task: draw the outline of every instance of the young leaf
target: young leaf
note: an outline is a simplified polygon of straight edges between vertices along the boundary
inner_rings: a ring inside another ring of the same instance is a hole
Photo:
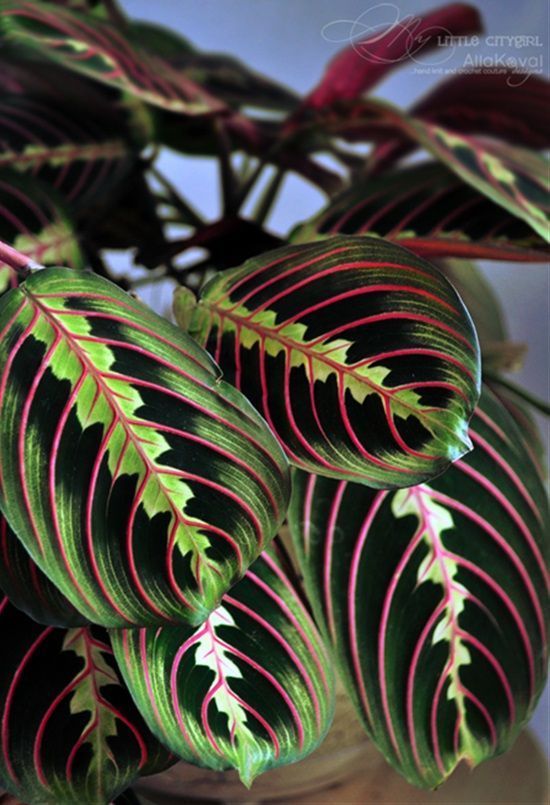
[[[271,552],[264,552],[239,584],[226,594],[222,603],[197,630],[186,627],[113,631],[111,635],[116,658],[125,680],[151,731],[175,753],[189,762],[217,770],[236,768],[245,784],[250,785],[256,776],[270,768],[297,761],[317,747],[331,724],[334,702],[332,669],[322,642],[304,606]]]
[[[60,627],[66,627],[86,625],[87,621],[37,566],[0,512],[0,588],[9,598],[11,603],[39,623]]]
[[[477,340],[469,316],[449,283],[429,264],[397,246],[379,239],[340,236],[312,244],[284,247],[248,261],[241,267],[220,273],[205,286],[189,330],[216,358],[228,379],[241,389],[261,412],[283,446],[290,461],[297,466],[332,477],[351,478],[375,487],[406,486],[434,476],[470,448],[466,428],[478,396],[479,364]]]
[[[117,626],[188,622],[200,624],[268,543],[284,517],[288,488],[287,465],[276,441],[244,397],[220,378],[220,373],[207,354],[178,329],[100,277],[57,268],[38,272],[0,299],[0,430],[1,504],[8,521],[38,565],[87,619],[100,625]]]
[[[0,239],[12,243],[15,248],[23,252],[32,260],[39,264],[51,265],[61,262],[74,268],[79,269],[84,267],[84,259],[79,243],[75,224],[65,205],[64,201],[52,188],[33,177],[23,176],[13,171],[0,169]]]
[[[4,648],[0,668],[0,785],[26,802],[40,804],[67,802],[106,803],[127,787],[138,775],[159,772],[171,762],[171,756],[150,734],[119,677],[107,634],[101,629],[76,628],[68,630],[56,629],[38,624],[13,607],[6,598],[0,597],[0,631]]]
[[[413,784],[432,788],[444,781],[462,759],[472,766],[509,748],[530,715],[544,684],[546,669],[546,617],[548,613],[547,558],[550,527],[545,490],[513,420],[492,393],[485,390],[470,429],[475,450],[432,482],[396,492],[370,490],[363,486],[297,473],[290,513],[291,531],[304,568],[307,589],[340,663],[347,686],[368,731],[387,759]]]
[[[1,25],[8,40],[37,49],[41,55],[55,60],[68,69],[76,71],[92,79],[113,86],[142,100],[167,110],[189,115],[220,113],[225,110],[225,106],[172,67],[166,60],[132,44],[118,29],[108,22],[43,2],[3,0],[1,6]]]
[[[376,234],[410,249],[421,256],[430,257],[454,256],[528,262],[546,262],[550,256],[544,239],[532,231],[530,226],[461,180],[443,166],[435,163],[425,163],[358,182],[334,200],[314,219],[297,230],[294,242],[309,239],[316,234]]]
[[[405,15],[402,19],[398,7],[388,3],[379,5],[361,15],[351,33],[359,32],[364,35],[334,57],[319,84],[307,97],[301,108],[318,108],[329,105],[336,101],[353,100],[369,90],[394,68],[428,50],[441,46],[439,39],[447,37],[478,33],[482,27],[478,11],[472,6],[460,3],[452,3],[433,10],[424,15]],[[372,23],[372,12],[385,7],[389,14],[388,25],[381,30],[378,20]]]

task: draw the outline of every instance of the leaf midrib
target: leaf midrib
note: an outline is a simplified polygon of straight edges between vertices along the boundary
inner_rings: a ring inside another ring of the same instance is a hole
[[[69,164],[76,161],[94,161],[98,159],[109,159],[126,156],[130,151],[121,139],[113,139],[102,143],[96,143],[70,144],[64,143],[56,146],[27,144],[20,152],[15,148],[0,153],[0,167],[19,165],[32,165],[36,163],[48,163],[54,161],[58,162],[64,155],[63,164]],[[29,147],[33,148],[32,155],[26,151]]]
[[[186,534],[194,545],[192,529],[188,529],[186,525],[182,520],[181,513],[177,505],[173,502],[169,493],[161,479],[163,465],[158,464],[148,456],[142,446],[140,438],[132,429],[112,392],[104,381],[102,373],[95,367],[84,350],[82,350],[74,336],[40,300],[23,285],[22,290],[29,296],[39,310],[50,323],[52,327],[63,335],[75,354],[98,385],[109,405],[114,416],[121,425],[139,456],[147,467],[147,471],[156,478],[158,483],[174,517],[186,531]],[[201,556],[200,551],[195,548],[196,555]],[[209,568],[209,562],[205,563]]]
[[[228,318],[237,326],[242,329],[248,329],[259,334],[262,340],[268,339],[278,342],[283,346],[299,352],[312,360],[316,360],[330,367],[338,374],[348,374],[361,383],[365,384],[381,397],[388,399],[391,407],[392,401],[392,392],[377,384],[369,378],[358,374],[352,368],[345,367],[321,353],[314,351],[308,351],[307,346],[288,337],[282,335],[277,331],[241,318],[228,311],[217,308],[214,304],[210,304],[205,298],[198,303],[220,318],[220,325],[223,318]],[[435,431],[442,430],[447,432],[453,436],[453,445],[458,441],[462,446],[463,442],[452,429],[443,423],[435,416],[415,408],[408,403],[399,400],[399,405],[408,410],[412,416],[416,417],[426,422],[435,422]],[[438,410],[445,412],[446,408]],[[433,431],[429,430],[434,437]]]

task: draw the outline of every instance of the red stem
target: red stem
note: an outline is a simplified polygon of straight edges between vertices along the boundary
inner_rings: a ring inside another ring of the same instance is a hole
[[[4,242],[0,240],[0,263],[4,263],[11,268],[19,272],[25,273],[33,265],[33,261],[27,256],[18,251]]]

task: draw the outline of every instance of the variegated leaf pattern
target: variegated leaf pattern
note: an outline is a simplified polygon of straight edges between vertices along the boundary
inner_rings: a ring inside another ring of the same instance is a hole
[[[550,187],[548,163],[547,159],[533,151],[451,131],[435,124],[410,118],[405,129],[412,130],[419,143],[466,182],[525,222],[548,243],[549,237],[550,205]]]
[[[11,603],[37,622],[58,627],[65,627],[86,625],[87,621],[73,606],[70,602],[38,567],[8,524],[0,512],[0,588],[9,598]]]
[[[2,0],[0,11],[2,18],[1,26],[8,40],[38,49],[41,55],[54,59],[68,69],[76,71],[92,79],[114,87],[147,102],[172,112],[189,115],[220,113],[225,110],[224,105],[171,66],[166,60],[135,45],[116,28],[108,22],[46,3],[40,2]]]
[[[64,200],[51,188],[34,178],[20,175],[14,171],[0,169],[0,239],[8,242],[38,264],[49,265],[61,263],[79,269],[84,267],[84,258],[79,242],[76,225],[66,207]]]
[[[101,277],[54,268],[37,272],[0,299],[0,429],[1,503],[5,516],[37,564],[87,619],[100,625],[119,626],[203,621],[232,584],[236,583],[274,535],[285,513],[288,491],[288,467],[277,442],[243,395],[221,380],[220,373],[207,354],[179,330]]]
[[[221,604],[198,629],[179,627],[152,629],[116,630],[111,633],[115,655],[129,689],[152,732],[177,755],[194,764],[218,770],[236,767],[245,785],[250,785],[255,777],[267,769],[299,760],[317,747],[331,723],[334,704],[334,679],[326,650],[310,617],[274,553],[270,550],[263,553],[241,582],[226,594]]]
[[[412,140],[466,183],[526,223],[548,243],[549,195],[548,161],[537,152],[494,140],[460,133],[436,124],[407,115],[395,107],[380,101],[366,100],[350,104],[339,105],[316,114],[315,118],[304,125],[302,132],[305,137],[319,136],[318,150],[326,149],[328,133],[355,142],[380,142],[401,134]]]
[[[437,787],[462,760],[472,766],[507,749],[529,717],[543,687],[547,664],[548,559],[549,516],[544,487],[513,421],[495,397],[485,389],[470,430],[475,449],[432,482],[393,492],[369,490],[364,486],[297,473],[290,513],[291,529],[306,577],[310,598],[336,652],[347,686],[370,735],[390,762],[414,785]]]
[[[171,756],[148,731],[120,678],[106,631],[98,628],[57,629],[34,622],[0,596],[0,630],[4,647],[0,667],[0,785],[27,803],[108,803],[139,775],[160,771],[171,763]]]
[[[439,124],[454,131],[491,136],[528,148],[541,149],[550,146],[550,133],[548,128],[546,110],[550,102],[550,82],[543,76],[498,68],[492,72],[486,69],[474,72],[458,73],[436,84],[432,90],[408,111],[411,116]],[[397,137],[387,138],[378,144],[368,159],[369,170],[378,172],[404,158],[415,146],[409,139]]]
[[[546,262],[550,258],[546,242],[526,223],[462,181],[443,166],[435,163],[425,163],[354,183],[352,187],[335,199],[314,219],[297,230],[293,238],[296,243],[319,235],[350,234],[376,234],[410,249],[421,256],[430,257],[453,256],[527,262]]]
[[[103,119],[95,120],[93,111],[88,117],[69,115],[66,109],[51,100],[43,101],[23,96],[5,96],[0,101],[0,168],[8,167],[48,181],[69,203],[81,208],[117,185],[128,173],[135,161],[132,145],[127,138],[114,130],[114,122],[110,123],[111,131]]]
[[[375,487],[407,486],[435,475],[470,448],[466,427],[478,397],[479,363],[477,339],[470,318],[454,290],[434,267],[411,253],[381,239],[341,236],[311,244],[285,247],[247,261],[243,266],[217,274],[204,288],[189,330],[216,358],[228,379],[247,395],[277,435],[293,465],[332,477],[351,478]]]

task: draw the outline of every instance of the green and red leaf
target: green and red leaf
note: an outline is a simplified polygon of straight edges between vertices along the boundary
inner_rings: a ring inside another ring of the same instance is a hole
[[[542,156],[530,150],[454,132],[432,123],[425,123],[416,119],[411,119],[404,127],[413,132],[418,143],[444,164],[465,182],[523,221],[548,242],[550,207],[549,196],[548,161]]]
[[[434,788],[447,778],[461,760],[472,766],[509,748],[533,710],[546,678],[547,648],[549,514],[544,487],[513,420],[492,393],[486,390],[469,429],[475,449],[434,481],[395,492],[370,490],[364,486],[296,473],[290,516],[291,530],[301,562],[310,599],[336,653],[347,685],[367,730],[388,760],[413,784]]]
[[[443,166],[435,163],[426,163],[359,181],[333,201],[310,222],[299,228],[294,237],[295,241],[309,240],[317,235],[352,234],[378,235],[399,244],[424,257],[449,256],[534,262],[546,262],[550,258],[546,241],[527,224],[463,181]]]
[[[332,477],[349,478],[377,487],[407,486],[437,475],[468,449],[467,424],[477,400],[479,377],[478,342],[470,319],[455,291],[434,267],[407,251],[380,239],[342,236],[311,244],[284,247],[247,261],[243,266],[220,273],[204,287],[189,330],[216,358],[228,379],[244,392],[265,418],[294,465]]]
[[[186,627],[113,631],[111,635],[116,658],[127,685],[152,732],[177,755],[194,764],[218,770],[236,767],[245,785],[250,785],[256,776],[270,768],[297,761],[314,750],[323,738],[331,723],[334,704],[334,683],[331,665],[325,648],[309,615],[273,553],[267,550],[249,570],[244,579],[225,596],[222,603],[197,630]]]
[[[59,627],[86,626],[87,621],[39,568],[30,556],[0,512],[0,588],[8,597],[11,603],[39,623]]]
[[[289,89],[258,73],[239,60],[224,53],[211,53],[198,50],[191,43],[168,28],[144,20],[131,20],[129,24],[130,35],[133,42],[148,52],[164,58],[177,71],[182,73],[185,77],[234,109],[243,107],[284,112],[289,112],[296,107],[298,100],[296,95]]]
[[[492,136],[527,148],[542,149],[550,146],[550,138],[547,121],[547,110],[550,104],[550,82],[543,77],[497,68],[493,72],[486,70],[479,72],[459,74],[439,83],[428,95],[412,106],[409,113],[413,117],[437,124],[462,133]],[[380,143],[369,158],[369,168],[378,172],[406,156],[415,146],[409,140],[397,137]]]
[[[526,223],[548,243],[549,198],[548,161],[537,152],[494,140],[465,134],[407,115],[391,105],[378,101],[365,100],[352,103],[340,104],[319,111],[294,132],[304,148],[311,141],[310,149],[319,150],[326,148],[331,136],[354,142],[382,142],[397,135],[404,135],[429,153],[463,181]]]
[[[76,207],[85,207],[95,198],[103,196],[115,186],[128,174],[136,159],[135,148],[128,139],[106,127],[105,122],[92,116],[83,120],[68,115],[66,109],[57,106],[51,101],[40,101],[26,97],[9,96],[0,99],[0,117],[2,128],[0,139],[0,168],[7,167],[48,181],[59,194]]]
[[[47,265],[62,263],[77,269],[84,268],[84,258],[79,243],[76,225],[67,209],[64,199],[52,188],[38,180],[11,170],[0,169],[0,239],[8,242],[38,264]]]
[[[226,111],[226,106],[172,67],[166,60],[135,45],[114,26],[108,22],[46,3],[4,1],[0,8],[2,20],[1,25],[8,40],[37,49],[40,54],[92,79],[111,86],[161,108],[187,115],[213,114]]]
[[[160,771],[171,763],[171,755],[150,734],[119,677],[107,633],[97,628],[56,629],[38,624],[11,605],[6,597],[0,597],[0,630],[3,646],[0,676],[0,784],[23,801],[35,803],[85,802],[108,803],[139,775]]]
[[[518,371],[521,367],[527,347],[524,343],[510,340],[502,308],[494,290],[475,262],[461,259],[446,259],[438,262],[439,268],[456,290],[469,311],[477,331],[482,357],[483,372],[508,371]]]
[[[191,338],[101,277],[63,269],[47,269],[36,273],[0,299],[0,428],[1,504],[6,518],[37,564],[90,622],[114,627],[186,622],[200,624],[267,545],[285,516],[288,488],[288,468],[276,440],[243,395],[222,380],[219,369]]]
[[[546,445],[543,440],[540,427],[534,415],[536,410],[529,399],[524,396],[523,390],[516,389],[496,373],[488,383],[491,390],[496,396],[516,423],[524,449],[530,456],[533,463],[538,469],[540,475],[548,484],[548,465]],[[543,413],[548,416],[547,408]]]

